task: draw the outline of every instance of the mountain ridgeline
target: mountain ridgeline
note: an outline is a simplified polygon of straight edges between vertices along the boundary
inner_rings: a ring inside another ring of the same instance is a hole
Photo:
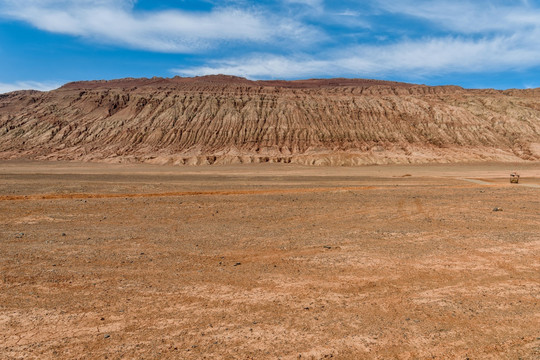
[[[469,90],[453,86],[433,87],[403,83],[356,79],[335,79],[288,81],[253,81],[231,76],[217,75],[192,78],[127,79],[70,83],[51,92],[21,91],[0,95],[0,159],[35,159],[149,163],[188,165],[273,162],[319,165],[347,165],[408,163],[498,161],[511,162],[540,160],[540,89],[499,91],[493,90]]]

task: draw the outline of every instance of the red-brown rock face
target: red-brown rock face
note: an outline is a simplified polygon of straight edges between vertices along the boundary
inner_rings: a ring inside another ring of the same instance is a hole
[[[499,91],[489,90],[467,90],[457,87],[431,87],[399,83],[353,79],[305,80],[292,82],[278,81],[253,81],[229,76],[210,76],[201,78],[139,79],[71,83],[51,92],[24,91],[0,95],[0,159],[24,158],[122,162],[134,161],[155,163],[198,164],[252,162],[287,162],[323,165],[344,165],[398,163],[540,160],[540,89]]]

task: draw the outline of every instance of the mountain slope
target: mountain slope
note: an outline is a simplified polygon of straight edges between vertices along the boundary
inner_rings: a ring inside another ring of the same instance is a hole
[[[337,165],[399,163],[540,160],[540,90],[467,90],[457,87],[432,87],[374,80],[344,79],[285,81],[251,81],[241,78],[220,75],[195,78],[149,79],[129,79],[71,83],[51,92],[24,91],[0,95],[0,159],[22,158],[122,162],[136,161],[153,163],[198,164],[253,162],[290,162],[306,164]]]

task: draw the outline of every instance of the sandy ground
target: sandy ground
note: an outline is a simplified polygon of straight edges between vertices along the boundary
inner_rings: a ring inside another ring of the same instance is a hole
[[[509,185],[508,174],[515,167],[507,164],[406,166],[378,166],[354,168],[325,168],[277,165],[179,167],[41,162],[0,162],[0,359],[88,358],[109,359],[133,358],[224,359],[363,359],[540,359],[540,164],[516,165],[522,176],[520,185]]]

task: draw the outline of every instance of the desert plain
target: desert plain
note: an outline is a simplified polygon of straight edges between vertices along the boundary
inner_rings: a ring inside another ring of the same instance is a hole
[[[189,167],[16,160],[0,162],[0,359],[328,359],[540,359],[540,163],[503,163],[342,167],[311,167],[288,164],[254,164]],[[510,184],[507,177],[513,169],[521,173],[520,184]]]

